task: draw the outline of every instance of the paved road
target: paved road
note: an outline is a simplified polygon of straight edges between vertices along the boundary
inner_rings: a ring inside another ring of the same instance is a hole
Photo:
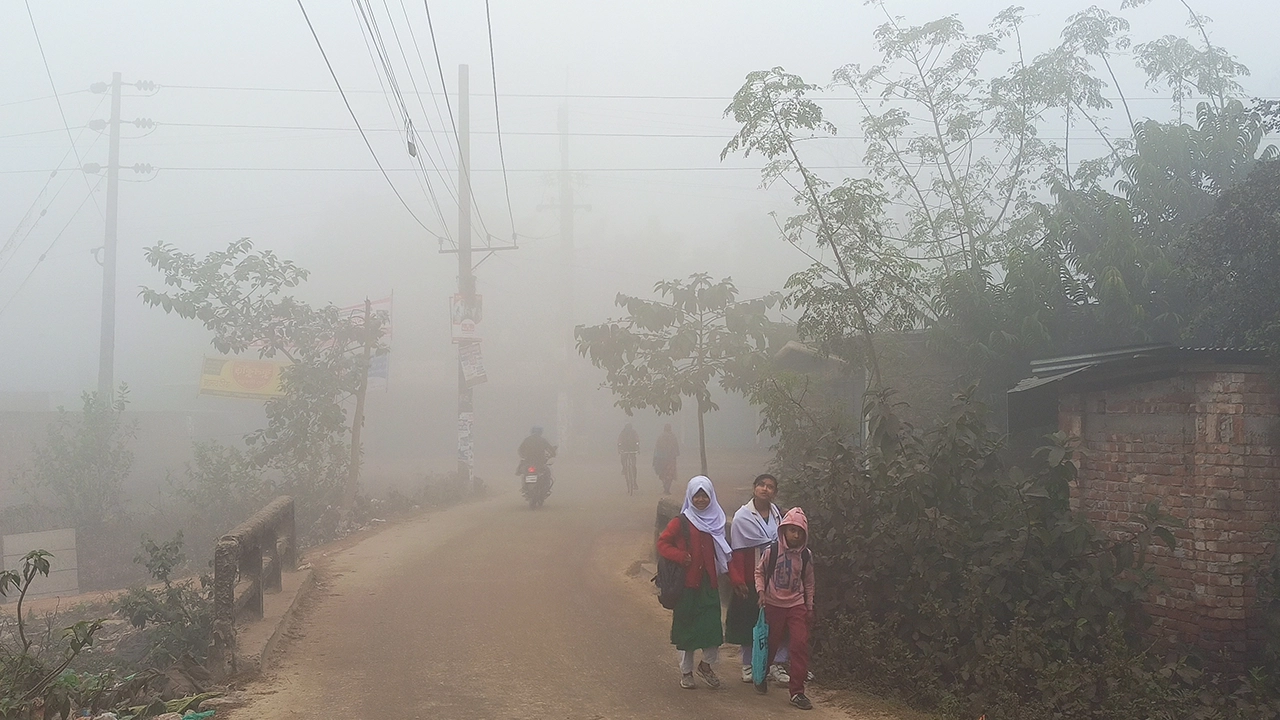
[[[747,720],[794,712],[781,688],[763,698],[736,678],[738,665],[727,652],[719,670],[725,681],[721,689],[680,690],[673,648],[668,644],[669,616],[653,599],[646,577],[635,575],[637,561],[647,559],[657,493],[626,497],[616,473],[562,463],[554,493],[542,510],[531,511],[514,491],[398,524],[330,556],[313,558],[322,579],[319,588],[306,602],[274,672],[249,688],[251,704],[234,712],[232,718],[439,718],[443,719],[554,718],[612,719],[670,717]],[[810,718],[895,717],[868,709],[838,710],[833,699],[805,716]],[[751,468],[741,468],[737,478],[726,472],[716,485],[725,496],[745,496]]]

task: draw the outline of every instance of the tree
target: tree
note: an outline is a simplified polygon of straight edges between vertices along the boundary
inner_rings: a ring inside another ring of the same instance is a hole
[[[278,475],[277,490],[297,495],[304,515],[313,515],[336,500],[352,463],[344,401],[356,392],[368,372],[367,345],[375,355],[388,352],[383,339],[386,313],[346,313],[331,304],[318,308],[283,293],[307,280],[308,271],[267,251],[255,252],[249,238],[243,238],[201,259],[163,243],[146,249],[147,261],[164,275],[165,291],[143,287],[140,293],[145,304],[201,322],[213,333],[212,344],[219,352],[234,354],[253,352],[264,358],[281,356],[291,361],[281,375],[284,395],[266,402],[267,426],[246,436],[248,451],[242,457],[253,469],[274,471]],[[235,453],[204,452],[199,456],[224,467],[239,456]],[[242,474],[235,482],[244,486]]]
[[[711,399],[709,385],[715,379],[724,390],[744,392],[765,359],[770,342],[771,324],[765,313],[781,299],[775,294],[749,300],[737,301],[738,290],[730,278],[715,283],[708,274],[692,274],[687,281],[673,280],[658,282],[654,289],[662,299],[652,300],[619,294],[615,304],[627,310],[627,317],[588,327],[580,326],[574,330],[579,352],[607,373],[604,384],[617,396],[615,404],[630,415],[635,409],[652,408],[663,416],[680,411],[684,397],[697,402],[701,469],[707,473],[704,415],[719,408]]]
[[[798,212],[781,226],[784,239],[814,260],[813,266],[789,279],[787,303],[802,310],[798,328],[802,339],[849,356],[849,344],[862,346],[873,386],[879,386],[874,334],[889,330],[930,329],[936,349],[963,362],[987,393],[1000,393],[1025,372],[1027,358],[1073,349],[1176,337],[1187,310],[1168,254],[1170,243],[1213,206],[1213,198],[1247,171],[1258,155],[1265,117],[1232,99],[1247,69],[1209,39],[1204,16],[1190,14],[1200,39],[1133,44],[1128,21],[1095,7],[1069,17],[1060,44],[1035,57],[1027,55],[1021,39],[1024,17],[1017,7],[999,12],[985,32],[970,33],[954,15],[915,25],[885,11],[886,21],[873,32],[876,56],[870,64],[850,63],[835,71],[831,88],[852,93],[861,107],[866,177],[823,178],[808,165],[806,140],[837,133],[814,96],[823,89],[779,68],[750,73],[726,110],[741,126],[723,152],[760,153],[769,160],[762,173],[763,183],[786,182],[794,189]],[[1134,117],[1116,75],[1115,60],[1130,49],[1150,88],[1167,93],[1178,113],[1194,95],[1202,96],[1193,125]],[[1119,96],[1127,126],[1116,134],[1107,127],[1112,95]],[[1080,151],[1098,144],[1106,150],[1097,156]],[[1124,8],[1147,0],[1126,0]]]
[[[1280,276],[1280,159],[1258,163],[1244,182],[1224,192],[1218,199],[1213,211],[1199,222],[1179,245],[1179,264],[1195,309],[1188,327],[1189,334],[1199,342],[1238,347],[1265,347],[1275,359],[1280,359],[1280,295],[1276,291]]]
[[[137,425],[122,418],[128,402],[127,386],[122,384],[115,398],[106,398],[95,392],[82,393],[82,412],[75,415],[60,407],[57,420],[49,425],[45,444],[36,447],[31,465],[22,471],[22,481],[32,494],[46,493],[52,496],[56,507],[66,519],[80,527],[100,524],[122,510],[122,488],[132,468],[133,453],[129,446],[136,435]]]

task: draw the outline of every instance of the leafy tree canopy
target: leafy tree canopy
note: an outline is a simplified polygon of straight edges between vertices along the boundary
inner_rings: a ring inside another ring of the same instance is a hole
[[[719,408],[711,399],[710,384],[716,380],[726,390],[743,392],[765,361],[773,328],[765,313],[781,300],[777,293],[749,300],[738,300],[738,290],[730,278],[714,281],[706,274],[694,274],[687,281],[669,280],[655,284],[656,300],[618,294],[616,304],[626,310],[627,317],[575,330],[578,350],[596,366],[607,370],[604,385],[614,392],[617,405],[629,414],[636,409],[651,408],[663,416],[679,412],[686,397],[697,402],[702,470],[707,471],[704,422],[705,412]]]
[[[196,458],[211,465],[196,467],[195,478],[218,475],[228,487],[250,487],[244,471],[231,468],[238,462],[246,462],[250,470],[273,470],[272,490],[297,495],[304,517],[315,514],[334,499],[346,476],[350,460],[348,420],[342,403],[357,391],[368,370],[363,348],[370,347],[375,355],[388,352],[383,339],[386,313],[364,314],[344,312],[332,304],[316,307],[285,293],[308,279],[307,271],[269,251],[256,251],[247,237],[200,258],[163,243],[146,249],[147,261],[164,275],[164,289],[141,288],[143,302],[185,318],[196,319],[213,333],[212,344],[222,353],[255,352],[261,357],[282,356],[291,362],[282,373],[283,396],[266,402],[267,426],[247,436],[247,453],[202,448]]]

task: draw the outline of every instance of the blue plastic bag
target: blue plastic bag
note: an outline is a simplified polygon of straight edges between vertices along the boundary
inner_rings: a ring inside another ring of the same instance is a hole
[[[769,659],[769,630],[764,610],[760,609],[758,620],[753,629],[752,674],[754,683],[758,685],[764,683]]]

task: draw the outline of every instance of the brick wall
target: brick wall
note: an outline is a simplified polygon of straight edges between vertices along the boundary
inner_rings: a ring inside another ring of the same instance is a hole
[[[1178,517],[1186,526],[1174,530],[1178,545],[1171,552],[1161,544],[1151,549],[1151,559],[1161,582],[1147,602],[1154,635],[1193,644],[1231,664],[1241,661],[1256,648],[1258,621],[1253,609],[1257,588],[1249,570],[1273,551],[1267,529],[1280,518],[1280,463],[1277,425],[1280,421],[1280,394],[1265,368],[1236,368],[1231,370],[1189,371],[1171,378],[1098,390],[1063,393],[1059,404],[1060,429],[1081,438],[1084,450],[1072,504],[1114,538],[1133,533],[1139,527],[1131,518],[1155,500],[1167,514]]]

